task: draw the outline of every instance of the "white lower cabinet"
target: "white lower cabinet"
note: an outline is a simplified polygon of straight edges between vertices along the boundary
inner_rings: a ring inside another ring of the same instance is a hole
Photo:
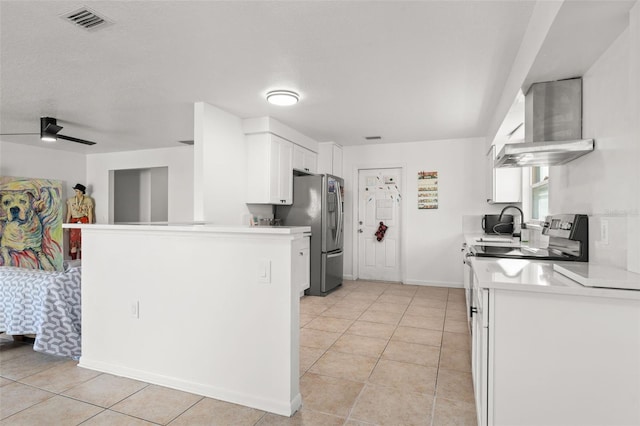
[[[247,180],[247,204],[262,204],[287,205],[292,203],[292,192],[293,182],[292,167],[293,147],[292,143],[276,135],[268,133],[247,135],[247,157],[248,161]]]
[[[299,284],[300,296],[304,296],[304,291],[310,287],[310,237],[305,237],[298,240],[293,244],[293,282]]]
[[[474,311],[472,325],[472,372],[479,425],[640,425],[640,300],[495,289],[479,289],[474,285]]]
[[[488,317],[488,294],[487,290],[480,290],[474,289],[471,311],[472,351],[472,374],[477,416],[479,425],[487,425],[487,405],[488,395],[487,391],[488,381],[487,375],[488,371]]]

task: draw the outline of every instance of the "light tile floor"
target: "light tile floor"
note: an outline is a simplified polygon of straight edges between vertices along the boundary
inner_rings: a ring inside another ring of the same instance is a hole
[[[343,287],[326,297],[305,297],[301,299],[300,367],[303,408],[290,418],[133,380],[78,368],[75,361],[34,352],[30,345],[13,342],[7,335],[0,335],[0,425],[269,425],[476,425],[470,369],[470,343],[466,322],[463,290],[361,281],[345,281]]]

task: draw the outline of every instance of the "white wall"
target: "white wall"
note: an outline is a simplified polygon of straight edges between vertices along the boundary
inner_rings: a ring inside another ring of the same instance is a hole
[[[164,167],[162,168],[154,168],[148,170],[150,177],[150,192],[149,196],[150,200],[150,221],[154,222],[163,221],[167,221],[168,217],[168,169]]]
[[[168,167],[168,222],[188,222],[193,221],[193,148],[189,146],[181,147],[102,154],[91,154],[86,156],[86,180],[93,188],[92,196],[95,201],[96,223],[108,223],[113,219],[110,215],[110,171],[128,169],[141,169],[159,167]]]
[[[157,227],[92,225],[83,229],[82,354],[80,366],[149,382],[289,416],[300,406],[299,379],[299,282],[293,283],[295,275],[292,263],[295,244],[302,238],[301,234],[269,233],[257,229],[224,227]],[[257,271],[267,262],[270,266],[269,282],[262,282]],[[142,255],[122,255],[122,247],[135,247]],[[131,305],[137,306],[137,316],[131,313]]]
[[[240,118],[204,102],[199,102],[194,105],[194,203],[195,219],[220,224],[236,225],[249,223],[249,211],[245,203],[245,197],[247,181],[247,166],[245,137]]]
[[[85,155],[53,149],[29,146],[6,142],[0,142],[0,175],[7,176],[53,179],[63,181],[63,198],[74,196],[73,186],[77,183],[84,184],[88,189],[87,193],[91,196],[92,186],[86,182],[86,172]]]
[[[114,194],[113,200],[114,208],[114,222],[135,222],[142,221],[141,216],[141,169],[128,169],[126,170],[119,170],[115,171],[113,180]]]
[[[462,238],[462,216],[499,212],[502,206],[486,204],[485,177],[485,161],[486,147],[484,138],[469,139],[354,146],[344,146],[343,150],[346,193],[345,198],[345,257],[344,272],[346,277],[354,277],[357,273],[357,256],[353,246],[357,236],[354,225],[357,219],[357,172],[359,168],[402,167],[404,171],[402,192],[403,206],[403,221],[401,235],[403,282],[409,284],[462,286],[462,267],[460,253]],[[417,175],[418,171],[438,171],[439,208],[435,210],[417,210]],[[481,232],[479,220],[476,232]]]
[[[640,92],[640,68],[638,57],[640,50],[639,22],[640,18],[640,3],[633,8],[630,28],[621,35],[583,77],[583,137],[595,139],[595,151],[563,166],[550,168],[550,212],[555,213],[587,213],[590,217],[590,261],[633,270],[640,273],[640,251],[637,246],[640,239],[640,126]],[[603,221],[609,222],[608,243],[601,237],[601,225]]]

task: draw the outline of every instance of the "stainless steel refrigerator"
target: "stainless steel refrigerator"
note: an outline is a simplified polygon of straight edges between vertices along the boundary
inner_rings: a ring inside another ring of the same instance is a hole
[[[323,297],[342,284],[343,264],[343,179],[332,175],[302,175],[293,177],[293,204],[289,206],[276,206],[275,213],[275,218],[281,220],[283,226],[310,226],[312,235],[310,241],[310,287],[305,294]]]

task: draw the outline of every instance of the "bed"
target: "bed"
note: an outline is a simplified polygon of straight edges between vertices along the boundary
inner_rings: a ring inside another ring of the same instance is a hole
[[[65,272],[57,272],[11,267],[0,267],[0,331],[4,331],[7,335],[16,335],[35,334],[34,350],[44,353],[78,359],[81,353],[81,266],[77,265],[65,265]]]

